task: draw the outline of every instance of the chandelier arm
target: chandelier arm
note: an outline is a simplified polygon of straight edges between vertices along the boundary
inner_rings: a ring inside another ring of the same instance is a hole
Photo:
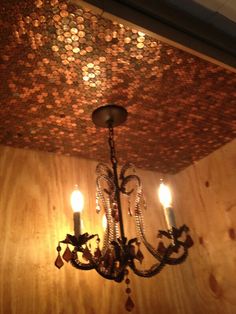
[[[115,187],[114,183],[108,176],[104,175],[100,175],[97,179],[96,184],[97,182],[97,191],[100,199],[101,199],[107,220],[107,238],[104,240],[107,240],[107,243],[104,242],[106,250],[108,247],[108,242],[110,242],[115,239],[114,238],[114,234],[115,230],[113,230],[113,224],[111,214],[111,205],[114,201],[115,195]],[[108,185],[108,186],[109,191],[102,187],[101,182],[103,179]],[[104,193],[106,193],[108,197],[105,197]],[[104,252],[104,248],[102,251]]]
[[[150,268],[150,269],[145,270],[141,270],[136,267],[134,261],[131,261],[129,265],[131,269],[132,269],[135,274],[141,277],[147,277],[145,278],[151,277],[161,272],[161,270],[165,267],[166,263],[165,264],[164,258],[160,263],[152,265]]]
[[[168,260],[170,255],[172,254],[172,244],[170,244],[167,248],[165,253],[163,254],[159,263],[157,264],[152,265],[149,269],[145,270],[139,270],[135,265],[134,260],[130,261],[130,265],[129,265],[136,275],[143,277],[151,277],[159,273],[167,263]]]
[[[142,217],[142,212],[140,206],[140,198],[142,194],[142,187],[140,186],[141,189],[137,196],[135,207],[136,207],[135,213],[136,223],[136,227],[140,236],[141,240],[151,255],[159,261],[161,262],[163,258],[163,255],[158,252],[147,240],[144,231]],[[186,247],[185,247],[183,242],[178,241],[179,246],[183,246],[184,248],[184,252],[180,257],[176,258],[171,258],[170,255],[175,252],[174,251],[174,246],[172,245],[169,246],[169,251],[170,253],[165,258],[166,264],[174,265],[180,263],[185,260],[187,256]]]
[[[146,239],[145,237],[144,222],[141,205],[140,202],[142,195],[142,187],[141,184],[138,188],[138,189],[135,201],[135,221],[136,229],[138,236],[142,239]]]
[[[188,248],[185,244],[185,243],[181,241],[177,241],[177,245],[180,247],[183,247],[184,252],[183,252],[181,256],[174,258],[170,256],[174,253],[175,253],[175,246],[171,244],[170,247],[171,253],[166,258],[166,264],[172,265],[176,265],[181,263],[185,261],[188,255]],[[162,259],[162,256],[147,240],[144,234],[142,234],[142,241],[149,252],[149,253],[159,261],[163,260]]]
[[[107,165],[103,163],[99,163],[96,167],[96,174],[99,175],[104,174],[108,176],[108,177],[112,177],[113,175],[112,171]]]
[[[126,186],[129,182],[136,181],[136,185],[137,187],[141,187],[141,182],[140,178],[136,175],[133,174],[122,178],[121,187],[121,192],[124,194],[129,195],[133,193],[134,191],[134,189],[129,190],[131,191],[126,191]]]
[[[144,233],[144,230],[141,228],[140,221],[137,222],[137,226],[140,236],[141,240],[150,254],[159,261],[162,261],[163,255],[162,255],[148,242]],[[171,245],[169,250],[170,250],[171,253],[165,258],[166,262],[166,264],[173,265],[179,264],[183,262],[187,257],[188,255],[187,248],[184,244],[183,242],[178,241],[179,246],[181,246],[184,248],[184,252],[183,253],[180,257],[176,258],[173,258],[169,256],[173,253],[174,253],[174,246]],[[140,219],[140,215],[138,215],[137,217],[138,221]]]
[[[76,268],[78,269],[85,270],[90,270],[95,269],[95,264],[93,263],[91,263],[91,261],[88,263],[83,263],[78,260],[79,259],[73,259],[73,257],[70,261],[71,265]]]
[[[169,257],[166,259],[166,264],[171,265],[176,265],[180,264],[184,262],[188,256],[188,251],[185,247],[183,254],[179,257],[175,258]]]
[[[146,237],[142,232],[142,236],[141,239],[146,248],[152,256],[156,258],[159,261],[163,260],[162,259],[162,255],[158,253],[158,251],[147,241]]]
[[[135,171],[135,167],[133,163],[129,162],[128,162],[122,166],[120,173],[120,180],[122,180],[126,177],[125,175],[126,171],[133,169],[134,173]]]
[[[120,178],[122,181],[121,186],[121,190],[123,194],[125,194],[130,195],[135,190],[126,191],[126,186],[129,182],[134,181],[136,181],[136,185],[138,189],[137,196],[135,204],[136,210],[136,225],[138,233],[139,234],[142,241],[149,252],[149,253],[159,261],[162,261],[163,256],[147,241],[144,231],[142,215],[142,212],[140,202],[142,195],[142,187],[140,178],[136,175],[131,175],[125,176],[126,171],[135,167],[131,164],[127,164],[121,169]],[[184,251],[182,255],[177,258],[167,257],[166,258],[166,263],[172,265],[178,264],[183,262],[186,258],[188,254],[187,250],[184,246],[184,245],[179,242],[179,245],[183,246],[184,248]],[[170,253],[173,254],[174,250]]]
[[[109,195],[114,195],[115,189],[115,185],[112,179],[108,175],[100,174],[96,179],[96,184],[99,194],[99,196],[103,199],[101,200],[105,200],[103,193],[104,192]],[[107,184],[109,188],[109,190],[106,190],[108,189],[102,187],[101,182],[103,179]]]
[[[184,250],[183,254],[181,256],[174,258],[170,256],[166,258],[166,264],[172,265],[176,265],[181,263],[184,262],[188,255],[188,251],[186,247],[184,246],[183,245]],[[154,257],[158,260],[161,261],[162,257],[162,255],[158,253],[158,251],[154,249],[154,247],[149,243],[145,240],[144,244],[147,249],[151,254]],[[172,247],[172,251],[170,255],[174,253],[175,253],[175,249],[173,245]]]
[[[111,205],[114,201],[115,195],[115,187],[113,174],[111,169],[107,166],[101,163],[100,163],[96,170],[98,176],[96,180],[97,192],[102,203],[105,213],[107,220],[107,228],[104,239],[103,244],[102,250],[102,254],[103,256],[106,252],[108,248],[110,242],[114,240],[115,233],[115,229],[113,225],[111,214]],[[102,181],[103,181],[107,184],[108,188],[108,189],[104,188],[102,185]],[[107,196],[104,195],[106,194]]]
[[[115,271],[117,272],[110,273],[110,274],[101,270],[101,263],[103,256],[101,256],[97,261],[92,255],[88,263],[84,263],[78,260],[80,259],[76,258],[72,258],[70,261],[71,265],[76,268],[82,270],[90,270],[94,269],[103,277],[107,279],[112,280],[119,282],[120,282],[123,280],[124,276],[124,272],[127,265],[126,263],[123,263],[122,267],[118,270]]]

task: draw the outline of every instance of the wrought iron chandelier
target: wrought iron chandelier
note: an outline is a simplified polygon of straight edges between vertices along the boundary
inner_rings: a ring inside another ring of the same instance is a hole
[[[168,228],[167,230],[159,230],[157,237],[162,238],[156,248],[148,242],[145,234],[144,227],[143,211],[146,207],[141,180],[135,172],[133,164],[128,163],[122,167],[118,177],[118,165],[115,148],[114,137],[114,127],[121,125],[127,119],[127,112],[125,108],[114,104],[110,104],[97,108],[92,115],[92,119],[95,125],[99,127],[107,128],[109,133],[108,141],[110,150],[110,158],[112,169],[102,162],[98,164],[96,170],[97,175],[96,184],[96,209],[97,213],[104,209],[106,220],[106,227],[103,239],[102,247],[100,249],[100,239],[98,234],[90,235],[86,233],[81,234],[81,227],[80,212],[83,207],[83,196],[77,188],[72,194],[72,207],[74,211],[74,235],[67,234],[65,240],[59,242],[57,248],[58,254],[55,264],[58,268],[62,267],[64,263],[62,257],[66,262],[70,262],[76,269],[87,270],[95,269],[103,278],[120,282],[124,281],[127,285],[126,292],[128,295],[125,307],[127,311],[131,311],[135,305],[131,298],[130,279],[128,278],[130,269],[137,275],[141,277],[151,277],[159,273],[165,265],[176,265],[182,263],[188,257],[188,249],[193,245],[193,241],[188,233],[189,229],[185,224],[178,229],[175,224],[174,215],[171,206],[171,193],[167,186],[163,183],[160,184],[159,193],[159,197],[163,207]],[[122,214],[121,198],[122,194],[126,196],[128,200],[128,211],[129,215],[134,217],[136,232],[136,238],[127,239],[125,233]],[[141,249],[142,244],[157,262],[148,269],[141,269],[136,265],[143,262],[144,256]],[[90,244],[91,239],[96,239],[96,246],[93,251]],[[61,259],[61,244],[65,244],[66,248]],[[131,204],[131,197],[136,200]]]

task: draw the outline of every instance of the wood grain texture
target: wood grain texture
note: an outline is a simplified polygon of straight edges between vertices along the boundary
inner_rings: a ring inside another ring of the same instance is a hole
[[[195,245],[190,255],[189,260],[182,269],[186,281],[185,292],[185,306],[189,309],[183,313],[198,313],[231,314],[236,313],[236,283],[235,279],[236,269],[236,244],[235,240],[236,222],[236,196],[235,192],[236,180],[236,141],[233,141],[197,163],[172,177],[172,182],[175,194],[175,205],[178,221],[184,221],[190,226],[195,241]]]
[[[69,196],[76,182],[85,197],[85,208],[82,214],[85,230],[91,233],[101,233],[101,225],[102,215],[95,214],[95,161],[65,157],[47,153],[10,148],[1,146],[0,151],[0,244],[1,251],[0,266],[0,314],[107,314],[125,313],[124,304],[126,299],[124,283],[119,284],[104,280],[94,271],[76,271],[69,263],[59,270],[54,266],[57,242],[73,231],[73,218],[69,203]],[[179,314],[227,313],[232,314],[236,312],[235,295],[236,288],[234,279],[236,268],[235,239],[234,235],[235,225],[235,142],[229,144],[200,162],[171,178],[175,200],[177,221],[181,223],[185,222],[191,227],[195,243],[185,264],[174,267],[166,267],[159,276],[151,279],[144,279],[131,276],[131,287],[135,304],[134,314],[153,313],[165,314],[173,312]],[[159,183],[160,175],[153,172],[139,171],[147,197],[148,209],[145,215],[148,238],[155,245],[157,229],[165,227],[164,216],[156,197],[156,189]],[[125,227],[128,234],[133,232],[130,219],[125,212]],[[146,264],[150,264],[152,260],[147,259]],[[206,188],[206,180],[210,184]]]

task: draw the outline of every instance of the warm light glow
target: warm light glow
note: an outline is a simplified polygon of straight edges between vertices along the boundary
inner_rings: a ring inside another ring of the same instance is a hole
[[[168,208],[171,207],[172,202],[172,198],[170,188],[166,185],[163,183],[161,183],[158,191],[159,198],[160,202],[164,208]]]
[[[81,212],[84,206],[84,201],[83,194],[79,191],[80,190],[76,187],[74,191],[72,192],[71,197],[71,206],[74,212]]]
[[[107,219],[105,213],[102,218],[102,226],[104,230],[105,231],[107,227]]]
[[[85,229],[85,227],[83,219],[80,220],[81,226],[81,233],[85,233],[83,232]]]

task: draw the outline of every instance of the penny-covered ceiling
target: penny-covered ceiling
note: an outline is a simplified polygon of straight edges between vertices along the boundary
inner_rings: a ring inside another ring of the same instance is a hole
[[[52,0],[22,1],[12,1],[2,0],[0,10],[0,74],[1,78],[0,109],[0,143],[9,146],[34,149],[105,161],[109,160],[106,134],[106,130],[96,128],[91,121],[91,114],[96,107],[109,103],[115,103],[123,106],[128,110],[129,116],[125,124],[116,130],[117,140],[117,152],[120,162],[132,161],[137,167],[154,170],[165,173],[175,173],[212,152],[234,138],[236,133],[235,123],[236,113],[236,74],[157,40],[140,31],[107,19],[93,12],[65,1]]]

